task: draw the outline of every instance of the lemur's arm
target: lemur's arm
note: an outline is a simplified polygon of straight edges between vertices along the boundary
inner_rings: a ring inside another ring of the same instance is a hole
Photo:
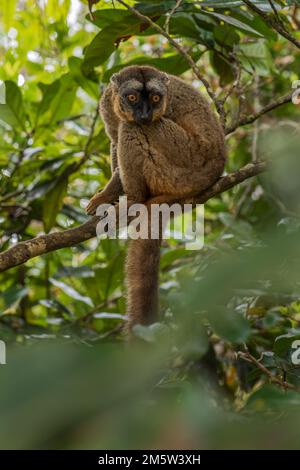
[[[110,147],[111,163],[111,169],[112,173],[117,169],[118,165],[117,148],[117,142],[112,142]]]
[[[117,152],[118,134],[118,118],[114,114],[112,104],[112,93],[109,86],[105,91],[101,100],[100,107],[100,112],[105,125],[106,132],[111,140],[111,144],[110,148],[111,154],[111,168],[112,174],[111,178],[104,188],[95,194],[91,199],[86,209],[87,213],[90,215],[94,215],[98,206],[102,204],[110,204],[116,202],[121,194],[123,194],[123,189],[119,173]]]
[[[98,206],[102,204],[111,204],[117,201],[120,195],[123,194],[123,189],[121,181],[119,174],[119,170],[117,167],[113,173],[111,178],[104,188],[94,195],[89,202],[88,206],[86,208],[86,212],[90,215],[94,215]]]

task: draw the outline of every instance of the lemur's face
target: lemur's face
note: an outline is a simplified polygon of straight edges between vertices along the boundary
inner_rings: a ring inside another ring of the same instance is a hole
[[[122,81],[122,75],[119,79],[119,82],[115,92],[114,109],[117,115],[123,120],[143,125],[148,125],[162,117],[165,113],[167,102],[167,90],[166,81],[164,78],[165,74],[161,74],[163,78],[157,77],[146,77],[143,75],[138,74],[137,77],[125,77]]]

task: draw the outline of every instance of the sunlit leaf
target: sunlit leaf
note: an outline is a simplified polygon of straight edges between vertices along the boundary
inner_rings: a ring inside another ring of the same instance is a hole
[[[50,281],[54,286],[60,289],[67,295],[75,300],[82,302],[86,304],[91,307],[93,306],[93,303],[90,298],[82,295],[75,289],[69,285],[61,281],[56,280],[58,279],[51,278]]]
[[[62,207],[64,197],[67,190],[68,180],[64,179],[56,184],[53,189],[48,192],[46,197],[43,203],[43,221],[45,232],[48,233],[55,223],[57,215]]]
[[[14,82],[10,81],[6,81],[1,86],[0,115],[0,119],[9,125],[14,128],[16,127],[25,130],[26,126],[26,118],[24,109],[22,96],[21,92],[19,88]],[[5,92],[3,91],[5,86]]]

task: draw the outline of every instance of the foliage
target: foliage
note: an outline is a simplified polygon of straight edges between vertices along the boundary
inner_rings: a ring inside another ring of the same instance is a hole
[[[123,270],[126,243],[121,240],[95,240],[40,257],[0,275],[0,337],[8,343],[8,365],[3,368],[3,385],[0,392],[3,418],[0,424],[1,447],[95,448],[140,447],[181,448],[298,447],[300,395],[297,390],[284,391],[260,368],[243,355],[246,351],[279,380],[300,389],[299,366],[292,363],[292,342],[300,338],[299,233],[299,109],[288,103],[251,125],[241,128],[229,137],[227,172],[235,171],[251,160],[270,158],[273,166],[271,174],[251,180],[209,201],[205,207],[205,248],[198,252],[185,250],[183,244],[174,240],[163,243],[161,265],[162,322],[148,328],[139,326],[135,332],[141,343],[124,352],[120,332],[125,313]],[[163,37],[116,1],[89,2],[94,12],[90,15],[87,1],[72,0],[18,1],[1,0],[0,21],[0,238],[2,250],[44,232],[76,226],[87,220],[84,209],[87,201],[110,177],[109,143],[97,110],[99,98],[112,73],[129,64],[151,64],[170,73],[179,75],[205,93],[205,87],[196,79],[184,57]],[[216,0],[183,0],[169,19],[169,33],[187,50],[220,99],[224,100],[229,126],[238,115],[250,116],[275,98],[290,91],[300,69],[300,51],[240,1]],[[257,0],[252,2],[270,16],[276,15],[289,33],[299,38],[299,2]],[[176,0],[127,1],[163,28]]]

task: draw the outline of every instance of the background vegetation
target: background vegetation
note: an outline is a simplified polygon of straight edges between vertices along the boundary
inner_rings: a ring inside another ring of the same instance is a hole
[[[210,0],[120,1],[38,0],[0,0],[0,241],[2,250],[43,233],[75,227],[87,221],[84,208],[88,200],[110,177],[109,143],[97,111],[99,98],[112,73],[125,65],[146,63],[180,76],[214,98],[226,122],[228,133],[228,174],[251,162],[270,160],[271,170],[209,200],[205,206],[205,248],[198,252],[185,250],[182,244],[171,240],[163,245],[161,263],[161,323],[135,330],[141,343],[127,348],[120,333],[125,312],[123,270],[126,243],[119,240],[93,240],[41,256],[0,274],[0,337],[7,342],[7,366],[0,366],[0,447],[10,448],[299,448],[300,369],[291,359],[293,341],[300,338],[299,225],[300,180],[299,161],[299,107],[290,101],[293,83],[299,78],[300,4],[296,1],[250,1]],[[151,18],[166,34],[162,34],[129,9],[126,5]],[[274,111],[256,117],[273,103]],[[289,95],[279,107],[278,98]],[[200,78],[207,80],[206,88]]]

